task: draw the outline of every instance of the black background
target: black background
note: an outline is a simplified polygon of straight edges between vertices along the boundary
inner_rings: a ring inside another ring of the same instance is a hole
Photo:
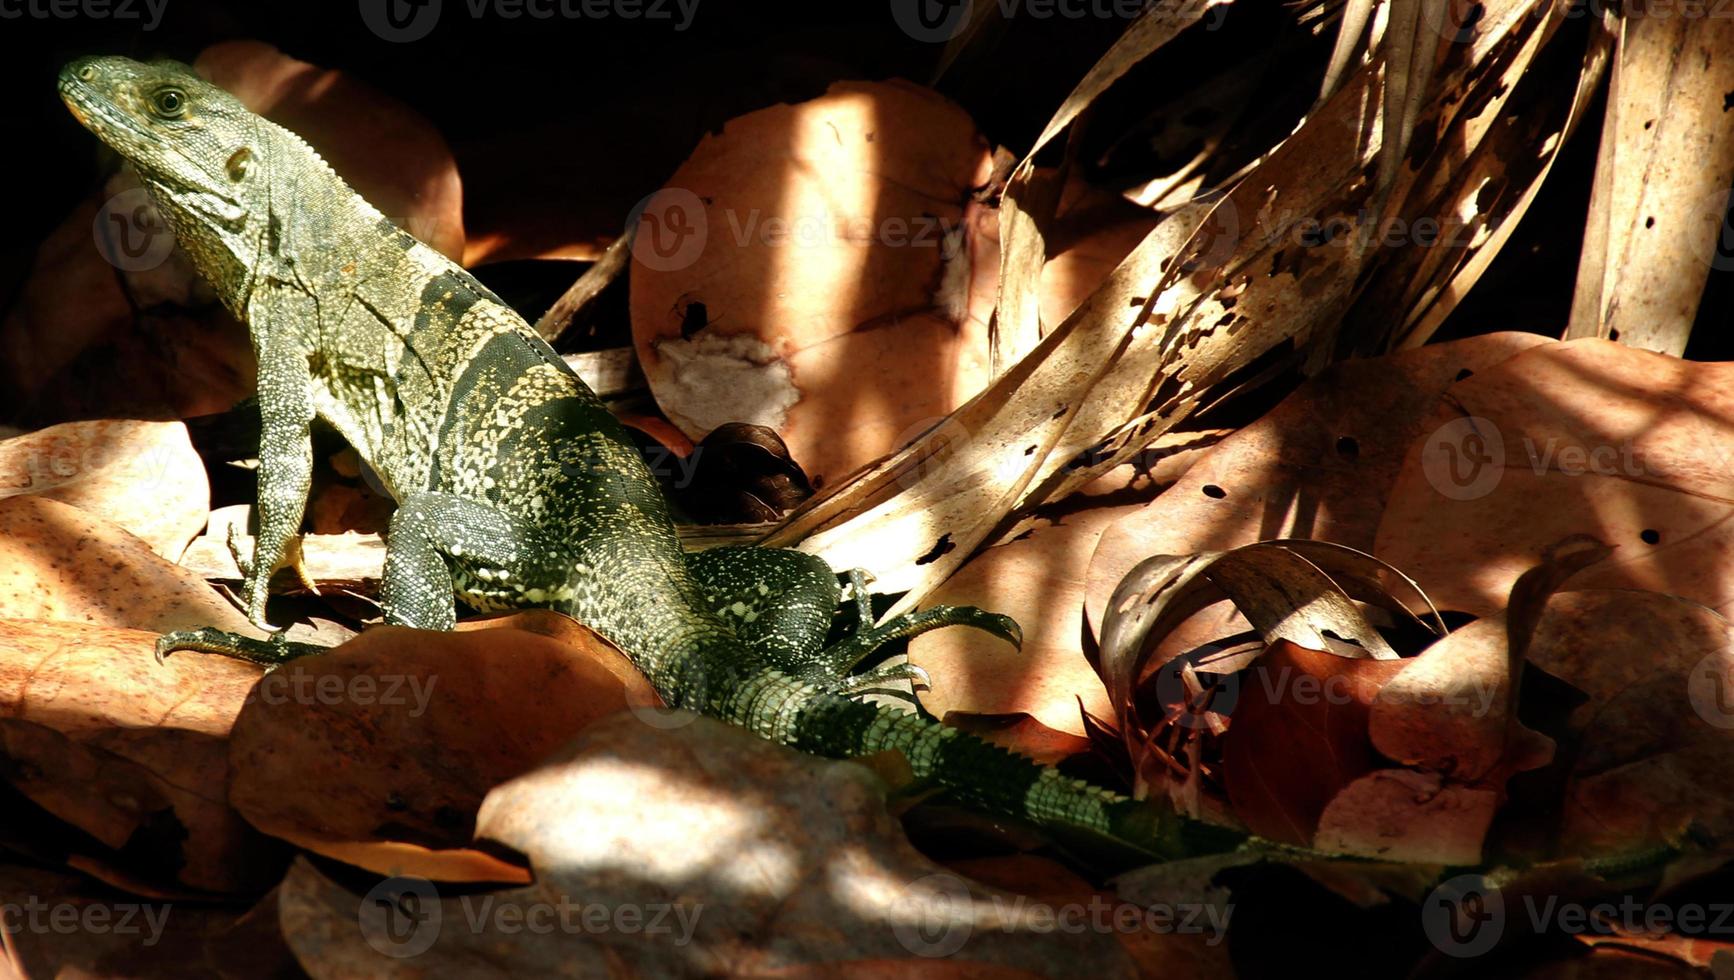
[[[621,226],[632,203],[659,187],[705,132],[754,107],[812,97],[833,79],[902,77],[930,83],[944,47],[903,33],[891,11],[897,0],[804,3],[781,0],[701,0],[685,31],[671,19],[502,17],[494,7],[477,19],[466,0],[444,0],[438,24],[425,38],[404,44],[386,41],[367,28],[359,0],[325,2],[168,0],[156,29],[143,31],[143,0],[128,1],[139,19],[39,16],[0,20],[0,77],[11,110],[0,124],[0,165],[9,220],[0,223],[0,310],[11,305],[41,239],[113,168],[113,157],[70,118],[55,93],[54,74],[69,59],[94,52],[192,60],[205,45],[231,38],[262,39],[307,62],[345,70],[416,108],[450,142],[465,182],[466,218],[473,230],[491,200],[553,186],[586,189],[619,206]],[[1442,338],[1505,328],[1558,334],[1566,319],[1599,132],[1599,107],[1576,133],[1515,237],[1439,334]],[[1021,152],[1069,90],[1126,26],[1119,17],[1020,18],[991,50],[955,65],[937,86],[971,113],[990,141]],[[1123,134],[1156,104],[1176,97],[1189,78],[1225,57],[1260,56],[1260,45],[1294,41],[1280,4],[1248,1],[1232,8],[1233,29],[1186,38],[1128,76],[1087,116],[1085,138],[1103,144]],[[1734,273],[1713,274],[1689,356],[1725,357]],[[1317,75],[1272,71],[1264,94],[1304,106],[1316,90]],[[1328,34],[1292,60],[1320,71],[1330,42]],[[522,151],[503,169],[497,149],[513,137]],[[0,0],[5,11],[23,10],[31,0]]]

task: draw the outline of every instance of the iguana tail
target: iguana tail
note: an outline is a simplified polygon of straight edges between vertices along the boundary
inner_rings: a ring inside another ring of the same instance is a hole
[[[916,781],[944,790],[958,802],[984,812],[1026,821],[1071,836],[1100,836],[1164,860],[1231,849],[1246,840],[1245,834],[1195,821],[1070,776],[960,730],[942,725],[909,711],[885,707],[827,692],[775,670],[762,670],[735,688],[737,696],[709,707],[709,712],[795,749],[835,758],[860,758],[894,750],[905,758]]]

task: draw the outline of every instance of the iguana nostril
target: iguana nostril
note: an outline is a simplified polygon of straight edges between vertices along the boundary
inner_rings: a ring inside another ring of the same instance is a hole
[[[93,65],[85,65],[78,70],[77,77],[82,81],[88,82],[94,80],[96,72]]]

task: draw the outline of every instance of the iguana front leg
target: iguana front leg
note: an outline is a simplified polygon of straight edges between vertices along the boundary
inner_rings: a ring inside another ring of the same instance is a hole
[[[449,493],[420,492],[404,500],[391,518],[380,596],[383,618],[389,624],[449,632],[456,623],[454,591],[484,611],[556,604],[570,564],[535,528],[492,507]],[[280,633],[265,641],[213,629],[197,629],[166,634],[157,644],[159,659],[172,650],[191,649],[273,666],[326,649],[318,645],[285,641]]]
[[[261,422],[257,501],[259,530],[251,557],[241,555],[231,527],[229,545],[243,576],[242,604],[251,623],[274,634],[266,641],[207,627],[163,634],[155,646],[159,662],[172,651],[185,649],[222,654],[263,664],[274,664],[322,650],[316,645],[289,642],[265,618],[269,579],[286,558],[299,556],[296,544],[311,485],[312,453],[310,424],[314,416],[313,385],[308,359],[309,331],[316,330],[317,307],[309,294],[286,283],[260,283],[248,303],[248,318],[258,364]]]
[[[308,334],[317,328],[317,310],[311,295],[287,284],[262,284],[253,294],[247,312],[258,363],[258,385],[262,421],[257,500],[259,530],[252,559],[243,566],[243,605],[249,620],[262,629],[273,630],[265,615],[269,578],[290,554],[299,533],[311,485],[312,455],[310,424],[314,416],[313,385],[308,358],[312,346]]]

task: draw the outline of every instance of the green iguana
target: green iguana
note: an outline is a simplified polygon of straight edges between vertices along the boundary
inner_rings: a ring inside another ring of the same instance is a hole
[[[901,751],[915,776],[986,812],[1109,835],[1157,855],[1178,856],[1200,835],[1221,845],[1222,836],[906,711],[875,706],[856,696],[866,687],[920,671],[903,666],[852,674],[864,657],[889,640],[956,623],[1020,641],[1015,622],[974,608],[939,606],[874,626],[862,574],[850,574],[860,624],[847,639],[825,648],[826,631],[844,595],[836,574],[819,559],[793,550],[735,547],[684,554],[657,484],[616,418],[521,317],[456,264],[392,224],[344,183],[307,144],[177,63],[94,57],[72,62],[59,75],[59,92],[79,121],[131,162],[198,271],[250,331],[258,363],[258,399],[262,415],[256,548],[249,561],[237,553],[247,614],[264,630],[268,579],[296,544],[310,483],[312,419],[325,418],[361,454],[399,504],[388,530],[381,603],[386,622],[442,631],[454,627],[456,595],[481,612],[541,606],[570,613],[627,654],[668,704],[720,718],[790,747],[837,758]],[[274,664],[321,648],[205,630],[168,634],[157,650],[195,649]]]

